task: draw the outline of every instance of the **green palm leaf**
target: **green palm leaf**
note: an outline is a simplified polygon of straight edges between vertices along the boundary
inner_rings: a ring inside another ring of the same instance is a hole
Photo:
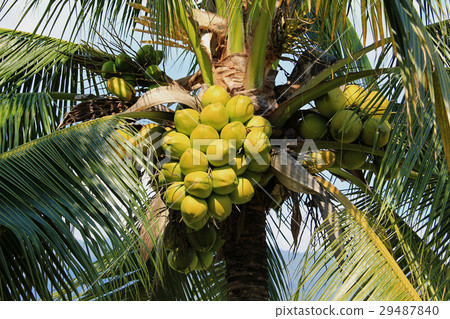
[[[113,141],[121,141],[113,132],[118,120],[107,117],[102,119],[75,126],[24,145],[0,156],[0,235],[1,299],[53,299],[48,290],[49,284],[59,293],[61,299],[71,299],[81,293],[73,283],[76,278],[80,288],[91,287],[99,296],[107,293],[102,285],[102,275],[118,262],[127,268],[127,272],[138,269],[145,272],[146,267],[140,258],[124,258],[130,253],[139,254],[139,235],[135,219],[141,219],[148,200],[148,192],[139,181],[133,166],[119,158],[123,148],[130,149],[122,140],[120,145]],[[145,276],[140,276],[145,288]],[[93,259],[99,260],[95,266]]]

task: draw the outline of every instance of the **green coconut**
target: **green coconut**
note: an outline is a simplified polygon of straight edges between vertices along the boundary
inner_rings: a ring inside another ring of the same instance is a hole
[[[197,231],[189,232],[187,234],[187,238],[190,245],[193,249],[199,252],[205,252],[210,250],[214,244],[217,236],[216,230],[211,225],[207,225]]]
[[[134,88],[127,82],[123,79],[118,77],[111,77],[111,78],[107,80],[107,87],[109,92],[115,95],[120,99],[124,101],[129,101],[135,96],[136,92]]]
[[[144,76],[148,81],[152,81],[156,82],[161,80],[163,78],[162,73],[162,72],[158,66],[156,65],[149,65],[146,69],[144,75]]]
[[[245,127],[243,123],[238,121],[234,121],[234,122],[229,123],[223,127],[220,134],[220,138],[223,139],[230,141],[234,146],[235,144],[236,149],[240,149],[242,147],[247,134],[246,128]]]
[[[248,157],[251,159],[247,169],[250,171],[261,173],[267,171],[269,168],[271,164],[271,156],[269,152],[265,152],[257,154]]]
[[[213,85],[207,89],[204,93],[202,97],[202,105],[205,107],[211,104],[218,103],[222,103],[220,104],[226,105],[227,103],[230,99],[230,97],[226,89],[218,85]]]
[[[212,264],[214,259],[214,255],[213,252],[209,251],[207,252],[197,252],[198,262],[196,267],[195,270],[205,270],[209,268]]]
[[[390,137],[391,127],[387,121],[383,121],[378,117],[373,117],[364,122],[362,130],[362,140],[364,144],[378,148],[385,146],[388,142]]]
[[[159,64],[157,60],[156,52],[152,45],[144,45],[138,50],[135,58],[138,64],[145,68],[150,65],[152,65]]]
[[[211,126],[202,124],[200,124],[192,131],[190,136],[191,146],[196,149],[200,149],[202,152],[206,153],[207,148],[210,143],[215,140],[219,139],[219,135],[217,131]]]
[[[201,123],[207,125],[211,126],[219,132],[228,122],[229,118],[228,113],[225,107],[222,103],[214,103],[208,105],[201,111],[200,115],[200,119]]]
[[[367,158],[367,154],[359,151],[343,150],[344,151],[340,151],[336,152],[336,163],[341,167],[347,169],[360,169],[365,163]]]
[[[196,252],[191,247],[187,247],[183,249],[177,248],[169,253],[167,257],[168,265],[174,270],[178,272],[186,274],[196,269],[198,262],[198,258]]]
[[[330,127],[330,131],[333,138],[337,141],[344,143],[351,143],[355,141],[359,136],[361,132],[362,128],[362,122],[356,113],[350,110],[342,110],[335,114],[331,121]]]
[[[116,70],[123,72],[128,72],[132,69],[133,65],[132,59],[129,55],[124,52],[123,52],[117,55],[115,59]]]
[[[191,222],[190,222],[185,219],[183,219],[183,221],[187,227],[187,231],[195,231],[199,230],[204,227],[207,223],[209,219],[209,215],[207,213],[204,217],[199,220],[198,220]]]
[[[196,110],[188,108],[184,108],[186,109],[181,109],[176,111],[174,116],[174,120],[175,126],[177,131],[187,135],[187,136],[191,136],[190,135],[200,122],[200,115]]]
[[[179,210],[181,209],[181,205],[186,196],[186,190],[183,182],[173,182],[167,189],[164,196],[164,199],[167,207],[175,210]]]
[[[180,159],[180,164],[181,172],[186,175],[192,172],[198,171],[202,171],[207,172],[209,165],[205,154],[199,150],[191,148],[188,148],[182,155]]]
[[[213,141],[208,145],[206,153],[207,158],[209,163],[214,166],[219,167],[228,164],[230,160],[230,156],[234,157],[236,150],[233,145],[232,146],[228,140],[218,139]]]
[[[207,203],[204,199],[189,195],[186,195],[182,202],[180,207],[181,213],[183,220],[187,223],[195,223],[203,220],[207,215],[208,208]]]
[[[336,113],[341,110],[345,108],[347,100],[343,92],[339,88],[335,88],[315,100],[315,104],[319,112],[325,117],[330,118]]]
[[[352,84],[346,86],[344,91],[344,95],[347,100],[347,108],[352,108],[356,107],[361,104],[364,100],[368,93],[365,89],[358,85]]]
[[[191,147],[189,137],[182,133],[174,131],[170,131],[164,134],[163,133],[162,147],[164,151],[167,156],[172,157],[180,158],[187,149]]]
[[[233,168],[229,166],[221,166],[223,167],[218,167],[211,170],[212,184],[214,193],[222,195],[228,194],[235,190],[238,185],[238,178]]]
[[[265,118],[261,116],[255,115],[248,121],[247,125],[246,123],[246,128],[251,131],[261,131],[265,133],[268,137],[270,137],[272,133],[272,127],[269,121]]]
[[[104,79],[109,79],[112,77],[113,77],[117,70],[116,71],[116,66],[114,62],[112,61],[106,61],[102,66],[102,72],[101,74]]]
[[[318,114],[310,113],[305,116],[299,124],[299,133],[302,138],[307,139],[318,139],[322,138],[326,135],[327,131],[327,124],[328,120],[324,117]]]
[[[216,238],[216,240],[212,248],[211,247],[211,252],[216,251],[217,251],[224,245],[225,241],[224,239],[220,237],[219,233]]]
[[[268,152],[271,150],[271,146],[270,141],[266,134],[261,131],[252,131],[247,134],[246,140],[245,138],[244,143],[244,150],[246,155],[249,156],[254,156],[261,153]]]
[[[227,102],[226,107],[229,117],[230,122],[237,121],[245,123],[253,117],[254,113],[254,106],[251,100],[248,96],[240,95],[236,95]]]
[[[267,186],[272,179],[275,175],[276,174],[272,171],[274,170],[269,170],[262,174],[261,175],[261,181],[259,182],[259,186],[263,187]]]
[[[260,184],[260,183],[262,179],[262,174],[248,170],[242,174],[242,178],[243,177],[249,180],[252,185],[253,186]]]
[[[237,204],[243,204],[248,202],[253,198],[254,194],[254,190],[253,186],[249,180],[245,178],[241,177],[238,177],[238,185],[236,189],[232,192],[231,191],[230,196],[232,203]]]
[[[213,185],[211,177],[206,172],[202,171],[197,171],[189,173],[185,176],[184,181],[184,185],[186,190],[189,194],[203,199],[208,197],[212,193],[213,189]]]
[[[160,50],[156,50],[156,57],[155,64],[158,65],[162,62],[165,57],[164,51]]]
[[[212,193],[206,200],[208,204],[208,211],[217,221],[221,222],[225,220],[231,213],[232,205],[230,196],[226,195],[221,195]]]
[[[158,177],[158,181],[160,185],[167,183],[169,183],[183,181],[183,177],[179,163],[180,162],[168,162],[170,163],[166,163],[161,167],[160,174]]]
[[[248,166],[250,162],[250,158],[245,155],[246,154],[241,153],[239,154],[238,154],[234,157],[230,159],[229,165],[233,168],[238,176],[243,174],[247,169]]]

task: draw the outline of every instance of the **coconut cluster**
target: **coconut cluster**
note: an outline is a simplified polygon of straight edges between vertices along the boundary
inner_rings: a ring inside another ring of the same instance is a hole
[[[164,239],[165,248],[169,251],[167,256],[168,264],[173,270],[182,273],[188,273],[194,270],[204,270],[210,267],[213,262],[215,252],[220,249],[225,242],[212,224],[209,223],[199,230],[186,229],[185,236],[175,236],[176,232],[171,229],[165,232]]]
[[[254,115],[254,105],[249,97],[241,95],[230,97],[227,91],[221,86],[213,85],[205,91],[202,97],[202,108],[201,112],[188,108],[176,110],[174,117],[175,128],[163,134],[162,145],[166,158],[170,160],[161,166],[158,182],[164,193],[164,200],[168,208],[180,212],[182,220],[190,234],[203,231],[205,227],[209,229],[226,219],[231,213],[233,204],[239,205],[249,202],[255,194],[254,185],[262,179],[262,173],[270,168],[271,154],[271,145],[269,140],[272,130],[270,123],[263,117]],[[187,249],[171,250],[170,258],[178,253]]]
[[[391,127],[388,121],[388,117],[385,113],[389,105],[389,101],[378,91],[373,91],[369,93],[360,86],[352,84],[346,86],[343,91],[339,88],[334,89],[315,100],[316,109],[311,113],[307,114],[299,123],[298,131],[300,136],[305,139],[326,139],[330,138],[342,143],[353,143],[358,142],[374,148],[383,148],[388,142],[390,137]],[[346,151],[336,151],[336,161],[339,166],[349,169],[358,169],[362,167],[367,159],[367,154],[361,152],[344,150]]]
[[[123,101],[129,101],[135,96],[136,92],[135,87],[138,85],[151,88],[158,85],[158,82],[163,81],[163,75],[158,66],[164,58],[164,52],[160,50],[156,50],[150,45],[145,45],[138,50],[134,59],[126,53],[122,52],[116,56],[114,60],[107,61],[102,66],[101,76],[107,81],[107,87],[108,91]],[[142,75],[142,70],[146,71]]]

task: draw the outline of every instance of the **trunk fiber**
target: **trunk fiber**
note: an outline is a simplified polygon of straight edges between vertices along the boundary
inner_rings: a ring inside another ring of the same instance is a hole
[[[257,192],[253,199],[247,204],[240,207],[240,212],[236,208],[226,220],[225,237],[226,241],[223,250],[226,263],[227,272],[226,276],[228,287],[227,299],[231,301],[244,301],[254,300],[263,301],[268,300],[268,280],[267,257],[266,230],[265,232],[266,212],[264,202]]]

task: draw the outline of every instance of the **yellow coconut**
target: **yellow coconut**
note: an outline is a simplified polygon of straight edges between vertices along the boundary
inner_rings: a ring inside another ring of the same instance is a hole
[[[119,140],[118,143],[120,151],[121,152],[116,151],[115,153],[121,158],[119,159],[124,159],[124,155],[125,157],[129,157],[132,155],[125,151],[125,147],[120,144],[126,144],[130,143],[132,146],[134,143],[134,135],[132,131],[123,129],[118,129],[114,131],[119,135],[117,135]]]
[[[225,106],[230,99],[230,97],[226,89],[218,85],[213,85],[207,89],[204,93],[202,97],[202,105],[205,107],[210,104],[217,103],[221,103]]]
[[[242,178],[243,177],[249,180],[253,186],[260,184],[260,183],[262,179],[262,174],[260,173],[255,172],[248,170],[242,174]]]
[[[183,181],[183,177],[179,163],[180,162],[168,162],[170,163],[166,163],[161,167],[160,174],[158,177],[158,181],[160,185],[174,182]]]
[[[364,122],[362,130],[362,140],[364,144],[378,148],[385,146],[388,142],[390,137],[391,127],[387,121],[381,121],[381,118],[373,117]]]
[[[339,87],[328,92],[322,96],[315,100],[315,104],[320,113],[325,117],[330,118],[336,113],[342,109],[344,109],[346,105],[346,98],[344,94]]]
[[[271,164],[271,156],[269,152],[262,152],[264,153],[260,153],[249,156],[250,158],[251,159],[247,169],[250,171],[261,173],[267,171],[269,168]]]
[[[174,120],[175,126],[177,131],[187,135],[187,136],[191,136],[190,135],[200,122],[200,115],[196,110],[187,108],[185,109],[181,109],[176,111],[174,116]]]
[[[242,122],[236,121],[235,121],[228,124],[224,127],[223,128],[220,134],[220,138],[223,139],[230,141],[234,146],[235,144],[236,149],[240,149],[242,147],[247,134],[246,128],[245,127]]]
[[[310,174],[316,174],[329,168],[335,163],[335,153],[331,151],[327,150],[319,150],[311,153],[303,159],[302,165],[307,169]]]
[[[182,203],[185,198],[186,194],[186,190],[183,182],[173,182],[167,189],[164,196],[164,199],[167,207],[176,210],[180,210],[181,206]]]
[[[356,113],[350,110],[342,110],[335,114],[331,121],[330,130],[332,137],[337,141],[344,143],[351,143],[355,141],[359,136],[361,132],[362,128],[362,122]]]
[[[236,95],[227,102],[226,107],[229,117],[230,122],[237,121],[245,123],[253,117],[254,113],[254,106],[250,98],[246,96],[242,95]]]
[[[380,91],[371,91],[367,96],[364,101],[360,106],[360,111],[363,116],[367,116],[371,115],[377,117],[382,117],[386,111],[389,105],[389,102]]]
[[[261,131],[265,133],[268,137],[270,137],[272,133],[272,127],[269,121],[265,118],[261,116],[255,115],[248,121],[248,122],[245,127],[251,131]]]
[[[182,155],[180,159],[180,164],[181,172],[186,175],[192,172],[198,171],[202,171],[207,172],[209,165],[205,154],[199,150],[191,148],[188,148]]]
[[[211,126],[202,124],[199,124],[192,132],[190,136],[191,146],[196,149],[198,149],[205,153],[209,144],[213,141],[217,139],[219,139],[219,135],[217,131]]]
[[[164,151],[167,156],[172,157],[180,158],[186,149],[190,148],[191,146],[189,138],[185,134],[174,131],[170,131],[163,134],[162,147]]]
[[[241,153],[239,154],[238,154],[234,157],[230,159],[229,165],[233,168],[238,176],[243,174],[246,170],[250,162],[250,158],[245,155],[246,154]]]
[[[311,113],[306,115],[299,123],[299,133],[302,138],[307,139],[318,139],[322,138],[326,135],[327,131],[327,124],[328,120],[324,117],[318,114]]]
[[[183,249],[177,248],[169,253],[167,257],[168,265],[174,270],[178,272],[186,274],[196,269],[198,262],[198,258],[194,250],[194,249],[187,247]]]
[[[199,252],[205,252],[210,250],[214,244],[216,239],[217,235],[216,231],[212,225],[207,225],[197,231],[189,232],[187,234],[187,238],[190,245],[193,249]]]
[[[214,193],[222,195],[228,194],[235,190],[238,185],[238,179],[236,174],[234,170],[229,166],[221,166],[223,167],[218,167],[211,170],[212,184]]]
[[[230,196],[232,203],[237,204],[243,204],[248,202],[253,198],[254,194],[254,190],[253,186],[249,180],[245,178],[241,177],[238,177],[238,185],[236,189],[232,192],[231,191]]]
[[[232,205],[231,198],[227,195],[223,195],[212,193],[207,199],[208,208],[208,212],[219,222],[223,221],[231,214],[232,210]]]
[[[203,199],[208,197],[212,193],[213,189],[213,185],[211,177],[206,172],[202,171],[197,171],[189,173],[185,176],[184,181],[184,185],[186,190],[189,194]]]
[[[229,163],[230,157],[234,157],[236,150],[233,145],[231,145],[229,141],[222,139],[218,139],[213,141],[208,145],[206,153],[207,159],[210,164],[217,167],[225,165]]]
[[[266,134],[260,131],[252,131],[247,134],[246,140],[245,138],[244,143],[244,150],[246,155],[248,156],[252,156],[261,153],[267,152],[271,150],[271,146],[270,141]]]
[[[180,207],[181,213],[183,219],[187,223],[195,223],[203,220],[207,215],[208,208],[207,203],[204,199],[189,195],[186,195],[182,202]]]
[[[133,98],[136,93],[135,89],[128,83],[123,79],[118,77],[111,77],[111,78],[107,80],[107,87],[109,92],[115,95],[120,99],[124,101],[129,101]]]
[[[360,86],[355,84],[351,84],[346,86],[344,92],[343,92],[345,97],[347,101],[347,108],[352,108],[356,107],[361,104],[364,100],[368,93],[365,89]]]
[[[197,252],[198,262],[196,267],[195,270],[205,270],[209,268],[212,264],[214,259],[214,255],[213,252],[209,251],[207,252]]]
[[[225,107],[222,103],[215,103],[207,105],[201,112],[200,115],[200,120],[202,124],[211,126],[219,132],[228,122],[229,118],[228,113]]]

